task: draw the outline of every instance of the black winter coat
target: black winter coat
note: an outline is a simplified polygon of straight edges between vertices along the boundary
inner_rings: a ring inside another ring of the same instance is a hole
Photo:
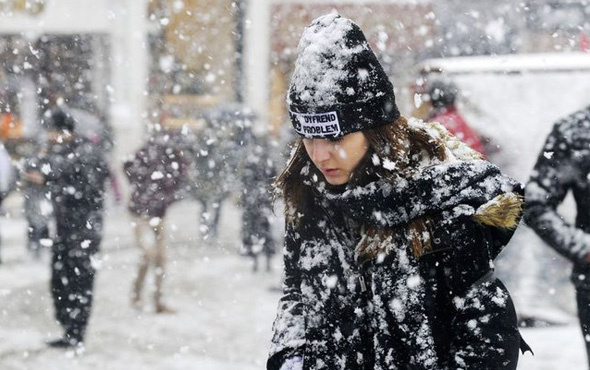
[[[590,264],[587,259],[590,252],[590,106],[557,122],[549,135],[539,156],[526,190],[526,208],[525,219],[528,225],[548,244],[558,252],[573,262],[572,280],[576,287],[590,290]],[[564,220],[556,210],[570,190],[575,198],[577,211],[575,224],[571,225]]]
[[[46,155],[40,159],[40,170],[46,178],[46,184],[50,193],[57,227],[54,248],[76,249],[84,252],[93,253],[97,252],[100,244],[102,228],[102,213],[104,198],[104,182],[109,175],[107,163],[101,151],[87,139],[76,136],[73,140],[60,144],[49,145]]]
[[[512,230],[484,226],[474,221],[473,216],[495,200],[498,195],[522,191],[517,183],[501,175],[496,167],[484,161],[446,163],[430,167],[396,187],[382,181],[339,194],[317,192],[314,209],[302,217],[298,227],[288,224],[284,254],[285,262],[284,294],[280,301],[267,369],[278,369],[287,357],[303,355],[305,369],[515,369],[520,341],[514,308],[508,292],[500,282],[491,276],[491,262],[511,237]],[[391,239],[385,241],[385,253],[361,265],[355,248],[364,236],[361,224],[397,229]],[[409,221],[429,214],[436,226],[432,231],[433,251],[417,261],[409,245],[405,227]]]

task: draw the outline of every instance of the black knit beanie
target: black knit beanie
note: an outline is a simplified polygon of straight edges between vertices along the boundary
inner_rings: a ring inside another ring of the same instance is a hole
[[[315,19],[304,31],[298,47],[298,56],[291,80],[287,101],[291,121],[297,133],[305,137],[314,138],[335,138],[351,133],[392,123],[400,116],[396,103],[392,85],[369,45],[360,27],[351,21],[337,14],[331,13]]]

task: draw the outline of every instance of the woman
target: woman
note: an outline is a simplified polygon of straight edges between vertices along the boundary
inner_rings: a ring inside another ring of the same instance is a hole
[[[502,175],[496,167],[480,159],[477,153],[453,137],[440,125],[406,121],[397,110],[392,86],[358,26],[334,13],[315,19],[303,33],[289,92],[288,105],[294,129],[302,136],[287,167],[277,179],[277,187],[282,190],[286,206],[285,280],[274,328],[267,369],[516,369],[520,341],[513,304],[505,287],[492,276],[492,261],[510,238],[520,218],[522,201],[520,184]]]

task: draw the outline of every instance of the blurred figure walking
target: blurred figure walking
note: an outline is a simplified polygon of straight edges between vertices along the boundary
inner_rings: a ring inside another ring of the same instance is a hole
[[[75,133],[75,120],[66,109],[58,107],[45,113],[43,121],[48,131],[48,143],[43,155],[38,159],[39,167],[26,173],[26,180],[38,184],[45,184],[51,197],[56,225],[56,233],[52,248],[51,277],[51,289],[57,320],[64,328],[64,336],[46,343],[50,346],[64,348],[71,347],[82,347],[93,301],[93,286],[95,274],[95,255],[99,250],[102,231],[104,191],[104,184],[108,174],[106,162],[101,151],[85,138]]]
[[[242,254],[253,258],[253,271],[257,272],[259,268],[259,259],[262,254],[265,259],[265,271],[271,271],[271,259],[276,250],[271,228],[273,215],[272,210],[272,197],[270,189],[273,178],[276,174],[275,167],[269,156],[269,148],[267,136],[256,137],[253,133],[250,140],[249,151],[246,156],[242,176],[242,227],[241,231],[242,237]]]
[[[574,113],[556,123],[539,155],[531,177],[525,191],[526,206],[525,221],[548,245],[573,263],[571,280],[575,286],[579,319],[586,346],[590,369],[590,215],[589,211],[590,204],[590,105],[584,109]],[[575,224],[568,224],[557,210],[570,190],[573,194],[577,208]]]
[[[200,204],[199,229],[202,239],[213,245],[217,240],[219,223],[224,202],[234,194],[240,192],[240,178],[244,163],[244,148],[247,144],[246,131],[250,129],[255,116],[251,110],[239,104],[232,103],[217,106],[205,112],[202,121],[204,125],[197,130],[188,142],[189,150],[191,154],[190,188],[193,196]]]
[[[154,304],[156,313],[170,313],[175,312],[163,303],[162,292],[163,283],[165,276],[166,249],[164,219],[168,208],[176,199],[175,195],[183,181],[187,165],[182,151],[174,147],[168,134],[160,133],[151,137],[145,145],[137,151],[132,159],[125,162],[124,169],[131,186],[131,194],[128,209],[132,216],[136,242],[142,253],[136,278],[133,284],[132,299],[132,305],[137,308],[141,308],[141,297],[145,279],[150,266],[154,267],[155,281]],[[147,244],[145,234],[151,230],[154,237],[153,245]]]

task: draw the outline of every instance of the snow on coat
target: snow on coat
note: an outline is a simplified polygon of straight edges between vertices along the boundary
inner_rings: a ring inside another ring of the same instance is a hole
[[[590,289],[590,263],[586,262],[590,251],[590,186],[590,105],[584,109],[572,114],[554,125],[539,156],[526,189],[527,204],[525,218],[528,225],[548,244],[558,252],[574,263],[572,280],[576,286]],[[570,224],[564,220],[556,210],[569,191],[573,193],[577,209],[575,224]]]
[[[56,242],[53,248],[64,247],[70,249],[74,247],[92,253],[97,252],[100,244],[102,225],[102,212],[105,192],[104,185],[106,179],[109,175],[108,166],[102,151],[85,138],[78,136],[72,140],[59,144],[50,145],[48,153],[39,159],[40,169],[46,179],[46,183],[51,196],[54,214],[57,226]]]
[[[241,222],[242,250],[243,254],[254,256],[262,252],[266,255],[271,255],[275,253],[275,245],[272,234],[271,224],[273,219],[272,204],[272,196],[270,186],[272,178],[276,176],[274,163],[270,159],[269,152],[270,148],[266,138],[259,138],[253,137],[249,146],[250,150],[245,156],[241,182],[243,187],[241,196],[242,218]]]
[[[409,177],[390,184],[381,180],[341,192],[333,192],[320,181],[309,180],[315,195],[313,210],[302,216],[297,226],[287,223],[284,255],[285,263],[284,296],[280,299],[267,369],[278,369],[286,358],[303,355],[305,369],[515,369],[520,341],[514,308],[508,292],[500,282],[491,276],[491,261],[509,240],[520,217],[519,207],[521,187],[517,182],[502,175],[495,165],[479,160],[466,160],[471,151],[462,144],[449,143],[455,146],[445,163],[430,162]],[[409,221],[426,216],[433,218],[435,227],[432,231],[433,251],[418,260],[412,252],[405,227]],[[390,238],[380,243],[378,257],[364,261],[357,248],[364,235],[364,226],[374,226],[396,230]],[[500,209],[497,202],[509,204],[516,213],[507,226],[478,223],[497,219],[482,214]],[[438,137],[448,134],[442,127],[427,126],[432,135]]]
[[[169,205],[175,200],[175,193],[183,181],[186,172],[187,162],[181,151],[173,147],[170,142],[160,142],[156,140],[152,140],[137,151],[133,159],[125,162],[124,170],[129,180],[132,189],[128,208],[132,213],[142,217],[154,217],[163,218]]]

